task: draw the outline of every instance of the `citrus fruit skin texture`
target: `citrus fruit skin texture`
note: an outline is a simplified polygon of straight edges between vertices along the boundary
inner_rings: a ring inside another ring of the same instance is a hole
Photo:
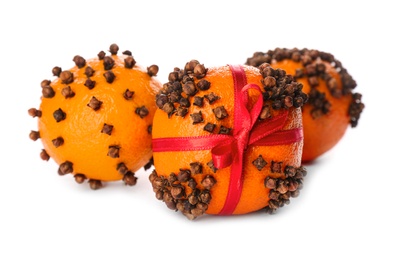
[[[316,159],[334,147],[343,137],[349,126],[356,127],[361,113],[364,109],[364,105],[361,101],[361,94],[357,93],[353,93],[356,83],[339,61],[334,58],[332,54],[327,53],[315,50],[303,49],[281,49],[279,48],[265,53],[257,52],[250,58],[248,58],[246,64],[252,65],[257,67],[264,62],[269,63],[275,68],[280,68],[284,70],[295,77],[297,81],[303,84],[302,92],[308,94],[309,99],[302,109],[302,113],[304,130],[304,145],[302,159],[303,163],[308,163]]]
[[[214,169],[212,162],[211,150],[190,151],[188,149],[181,151],[175,151],[153,152],[155,170],[150,177],[157,198],[164,201],[170,209],[179,210],[191,220],[203,214],[220,214],[225,203],[229,188],[231,166],[221,169]],[[229,65],[205,69],[205,76],[194,77],[194,82],[197,87],[200,81],[204,80],[210,83],[210,88],[202,90],[198,87],[194,95],[189,96],[182,90],[181,96],[189,99],[191,104],[188,108],[188,112],[184,116],[177,115],[181,105],[174,102],[175,112],[168,113],[167,106],[160,101],[164,95],[172,96],[174,91],[166,89],[174,82],[167,83],[164,88],[157,96],[157,101],[160,105],[155,114],[153,124],[153,139],[164,138],[208,136],[218,134],[221,129],[230,129],[230,135],[233,131],[234,117],[234,98],[233,77]],[[295,188],[283,192],[286,201],[280,200],[269,208],[270,195],[271,189],[264,184],[267,178],[278,180],[286,179],[284,169],[290,167],[297,169],[303,174],[305,170],[301,166],[301,159],[303,144],[303,139],[289,144],[266,146],[248,146],[243,155],[243,186],[240,199],[232,214],[245,214],[263,209],[273,212],[278,207],[283,206],[292,195],[296,196],[299,192],[298,187],[302,186],[302,175],[294,181]],[[288,117],[282,130],[298,128],[302,126],[301,107],[273,109],[271,100],[263,102],[265,107],[270,108],[271,117],[277,117],[282,111],[288,111]],[[259,85],[262,92],[266,92],[262,84],[263,77],[259,69],[249,66],[243,66],[248,83]],[[213,110],[222,105],[227,112],[228,116],[222,119],[217,118]],[[262,98],[257,91],[249,91],[249,109],[258,98]],[[181,74],[195,75],[192,73],[186,72],[193,62],[197,66],[204,66],[194,60],[186,64],[184,70],[175,69]],[[259,169],[253,162],[260,157],[264,159],[266,165]],[[202,122],[194,123],[193,115],[200,113],[202,117]],[[217,125],[211,132],[204,129],[208,123]],[[197,97],[199,99],[204,97],[202,106],[194,104]],[[207,98],[211,93],[217,97],[215,101],[210,102],[211,99]],[[279,164],[281,170],[276,170],[274,165]],[[181,79],[181,85],[184,86],[186,79]],[[183,189],[182,195],[178,193],[178,189]]]
[[[136,181],[135,172],[149,162],[152,156],[151,143],[151,127],[155,110],[155,95],[161,87],[161,83],[154,77],[153,73],[157,73],[155,64],[148,69],[136,64],[129,52],[125,55],[118,55],[113,49],[113,54],[105,55],[103,51],[95,58],[83,61],[79,55],[75,57],[76,66],[67,71],[60,72],[52,82],[46,81],[42,82],[43,94],[39,110],[41,115],[38,119],[38,130],[46,154],[60,166],[58,173],[62,175],[69,173],[74,174],[78,183],[87,179],[91,180],[91,188],[97,188],[101,181],[111,181],[124,180],[126,184],[133,185]],[[46,88],[53,89],[53,94],[48,95]]]

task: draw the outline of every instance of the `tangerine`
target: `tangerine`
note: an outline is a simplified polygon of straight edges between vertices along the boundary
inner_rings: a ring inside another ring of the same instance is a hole
[[[309,96],[308,101],[302,108],[302,112],[304,132],[304,145],[302,157],[302,161],[305,163],[311,162],[331,149],[342,139],[349,125],[352,127],[356,127],[364,107],[361,94],[353,92],[357,85],[355,80],[342,65],[332,54],[312,49],[297,49],[278,48],[265,52],[256,52],[252,57],[248,58],[246,64],[258,67],[263,63],[270,63],[272,67],[282,69],[293,76],[299,82],[303,84],[302,91]]]
[[[76,182],[81,183],[88,179],[91,188],[96,189],[102,187],[102,181],[113,181],[122,180],[129,185],[135,185],[137,179],[134,173],[143,166],[150,164],[152,155],[151,144],[151,132],[152,122],[155,110],[155,95],[161,87],[161,83],[155,78],[159,67],[155,65],[145,68],[137,64],[130,51],[124,51],[122,55],[117,55],[119,48],[116,44],[112,44],[109,49],[110,55],[103,51],[99,52],[97,57],[87,60],[77,54],[74,58],[75,66],[69,70],[63,70],[59,67],[54,67],[52,71],[55,77],[53,81],[43,80],[41,84],[42,90],[40,109],[31,108],[28,113],[34,117],[38,116],[38,131],[32,131],[30,137],[34,140],[41,139],[44,147],[41,153],[41,158],[45,160],[52,158],[59,166],[58,175],[64,175],[70,173],[74,175]]]
[[[156,198],[164,202],[170,209],[182,212],[187,218],[192,220],[204,214],[218,214],[222,215],[243,214],[260,210],[272,213],[289,202],[290,197],[296,197],[299,193],[306,170],[301,165],[301,158],[303,143],[301,131],[302,121],[300,108],[307,100],[307,96],[301,90],[302,86],[280,69],[273,69],[267,64],[262,65],[260,69],[249,66],[224,66],[208,68],[196,60],[192,60],[182,69],[176,68],[168,75],[169,82],[165,83],[156,97],[157,110],[153,122],[153,148],[154,172],[149,176]]]

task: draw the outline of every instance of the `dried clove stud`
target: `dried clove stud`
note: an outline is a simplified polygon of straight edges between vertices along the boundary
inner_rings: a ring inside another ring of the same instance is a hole
[[[128,56],[128,57],[124,59],[125,67],[126,68],[132,69],[135,65],[136,63],[135,59],[131,56]]]
[[[59,76],[59,77],[61,80],[63,84],[70,84],[74,81],[74,77],[72,73],[71,72],[66,70],[67,71],[62,71]]]
[[[88,106],[94,110],[95,111],[99,110],[103,102],[99,100],[95,97],[92,97],[90,101],[87,105]]]
[[[217,108],[213,109],[213,113],[214,113],[216,118],[219,120],[226,118],[228,115],[228,114],[225,108],[223,107],[225,106],[221,106],[219,107],[215,107]]]
[[[54,111],[53,116],[57,123],[58,122],[59,122],[66,119],[66,114],[60,107],[58,110]]]
[[[116,145],[111,145],[113,146],[109,146],[108,152],[107,155],[112,158],[118,158],[120,157],[119,153],[120,151],[120,147]]]
[[[88,66],[85,68],[85,74],[87,77],[91,77],[93,76],[95,72],[92,67]]]
[[[47,152],[46,152],[43,148],[40,154],[40,158],[45,161],[47,161],[51,158],[50,157]]]
[[[214,177],[210,175],[207,175],[201,182],[201,183],[205,189],[211,189],[216,183],[216,181]]]
[[[203,107],[204,102],[204,98],[199,96],[195,96],[194,98],[193,105],[200,107]]]
[[[107,71],[103,74],[105,78],[108,83],[113,83],[113,81],[114,81],[116,77],[114,73],[111,71],[109,70]]]
[[[124,175],[128,170],[127,165],[126,167],[125,163],[120,163],[116,166],[118,167],[116,168],[118,172],[122,175]]]
[[[140,118],[144,118],[145,117],[149,114],[149,110],[144,106],[136,108],[135,112],[138,116],[139,115]]]
[[[197,86],[200,90],[204,91],[209,89],[211,84],[210,82],[204,79],[200,80],[197,84]]]
[[[216,101],[220,99],[220,97],[211,92],[210,94],[206,95],[204,95],[204,99],[205,97],[209,103],[209,104],[213,104]]]
[[[260,172],[267,164],[267,162],[263,159],[262,155],[259,155],[258,158],[253,161],[252,163]]]
[[[53,76],[59,77],[61,72],[62,72],[62,69],[59,67],[57,66],[52,69]]]
[[[73,171],[73,163],[69,161],[66,161],[64,162],[59,165],[58,174],[61,175],[61,176],[66,174],[74,172]]]
[[[42,111],[40,110],[35,109],[37,108],[32,108],[28,110],[28,114],[32,117],[34,118],[35,117],[41,117],[42,113]]]
[[[150,77],[155,76],[157,76],[158,70],[159,72],[159,67],[156,65],[152,65],[147,68],[147,72]]]
[[[99,60],[103,60],[106,55],[107,54],[103,51],[100,51],[97,55]]]
[[[29,138],[34,141],[37,141],[40,137],[40,133],[37,131],[32,130],[29,135]]]
[[[212,160],[208,162],[207,165],[215,174],[217,170],[218,170],[215,166]]]
[[[231,134],[232,128],[224,127],[226,126],[221,125],[219,130],[218,134],[222,134],[227,135]]]
[[[203,119],[202,112],[200,111],[197,113],[192,113],[190,116],[193,122],[193,124],[197,124],[202,122],[204,121]]]
[[[103,185],[101,181],[99,180],[90,179],[88,182],[91,189],[93,190],[97,190],[103,187]]]
[[[77,55],[75,56],[74,56],[73,60],[78,68],[83,68],[86,64],[86,60],[82,57],[78,55]]]
[[[107,124],[105,122],[101,131],[101,133],[108,134],[106,135],[111,135],[113,129],[113,125]]]
[[[84,174],[78,173],[79,174],[75,174],[74,177],[75,181],[79,184],[81,184],[86,180],[86,176]]]
[[[53,88],[50,86],[44,86],[42,89],[42,94],[44,98],[53,98],[55,96],[55,92]]]
[[[66,86],[68,87],[64,87],[61,92],[62,95],[66,98],[71,98],[75,96],[75,92],[72,90],[70,86]]]
[[[135,92],[133,91],[131,91],[127,88],[123,94],[123,97],[127,100],[131,100],[133,97]]]
[[[129,171],[128,171],[124,174],[123,178],[123,182],[127,185],[130,186],[134,186],[137,182],[137,178],[133,172]]]
[[[103,59],[103,63],[105,71],[106,70],[111,70],[115,64],[115,62],[113,58],[109,56],[105,56]]]
[[[198,162],[192,162],[194,163],[190,163],[190,172],[193,174],[201,174],[203,170],[203,169],[202,165]]]
[[[190,96],[194,96],[197,91],[196,87],[195,86],[194,82],[190,81],[189,81],[184,84],[183,84],[182,88],[184,93],[186,93],[186,95]]]
[[[89,90],[90,88],[90,90],[94,88],[96,84],[96,81],[90,80],[92,79],[87,79],[84,84],[84,86],[86,86]]]
[[[283,162],[281,162],[271,161],[271,172],[274,173],[281,173],[282,171],[282,166]]]
[[[109,52],[113,55],[117,55],[117,54],[119,50],[119,46],[116,44],[111,44],[109,48]]]
[[[57,148],[62,145],[64,144],[64,139],[62,137],[58,137],[52,140],[53,145]]]

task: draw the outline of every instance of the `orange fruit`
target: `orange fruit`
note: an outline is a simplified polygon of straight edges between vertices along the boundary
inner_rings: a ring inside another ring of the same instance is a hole
[[[270,63],[272,67],[284,69],[288,74],[293,75],[296,80],[304,85],[302,91],[309,96],[308,102],[303,106],[302,111],[304,134],[304,146],[303,150],[302,161],[306,163],[314,160],[328,151],[336,145],[343,137],[349,125],[356,127],[361,114],[365,105],[361,102],[362,94],[352,92],[357,84],[339,60],[335,59],[332,54],[316,50],[293,48],[295,49],[278,48],[265,53],[261,52],[256,52],[252,57],[248,58],[246,64],[258,67],[263,63]]]
[[[42,159],[47,160],[51,157],[59,166],[58,174],[63,175],[71,172],[79,184],[88,178],[91,188],[96,189],[102,187],[102,181],[114,181],[123,180],[128,186],[136,183],[135,171],[150,163],[152,155],[151,144],[151,127],[155,110],[155,95],[161,87],[161,83],[154,77],[158,70],[157,64],[144,68],[136,63],[130,51],[126,51],[121,55],[117,55],[119,48],[116,44],[111,44],[108,55],[103,51],[99,52],[98,57],[87,60],[78,55],[74,57],[75,66],[69,70],[62,70],[59,66],[52,69],[55,80],[43,80],[41,84],[42,92],[41,104],[39,109],[29,109],[29,114],[34,117],[38,116],[38,131],[32,131],[30,137],[34,140],[41,139],[44,148],[41,154]]]
[[[289,202],[289,198],[297,196],[306,171],[301,165],[301,158],[303,142],[300,130],[302,125],[300,107],[308,98],[301,90],[301,86],[282,70],[272,68],[267,64],[258,69],[250,66],[224,66],[207,68],[195,59],[185,64],[184,69],[175,68],[169,75],[169,80],[156,97],[157,110],[153,122],[153,147],[154,171],[149,177],[157,199],[164,201],[170,209],[180,211],[189,219],[194,219],[204,214],[217,214],[224,215],[249,213],[263,209],[268,212],[273,212],[278,208]],[[268,135],[260,140],[275,138],[272,143],[253,143],[256,135]],[[293,133],[297,135],[290,141],[286,136],[277,138],[278,133]],[[269,85],[272,81],[272,87],[264,88],[264,83]]]

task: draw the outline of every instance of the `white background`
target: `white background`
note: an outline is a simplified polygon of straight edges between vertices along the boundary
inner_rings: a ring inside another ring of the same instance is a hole
[[[395,119],[396,87],[396,15],[390,1],[204,1],[111,1],[1,1],[0,6],[0,110],[1,116],[0,139],[2,153],[0,157],[0,259],[133,259],[139,256],[145,259],[256,259],[396,259],[396,192],[397,182],[396,137],[393,128]],[[350,128],[336,147],[307,167],[308,173],[301,195],[273,216],[261,212],[233,217],[206,216],[190,222],[182,214],[167,209],[164,203],[155,199],[146,172],[137,172],[138,184],[134,187],[124,186],[121,182],[108,184],[103,190],[93,191],[86,185],[76,185],[71,175],[59,178],[54,161],[45,162],[39,159],[41,141],[33,142],[28,137],[30,130],[37,130],[37,120],[28,116],[27,109],[39,106],[41,92],[40,81],[52,77],[51,69],[55,66],[66,68],[73,66],[72,57],[77,54],[87,58],[94,57],[101,50],[107,50],[111,43],[117,43],[121,50],[131,50],[136,60],[145,67],[154,63],[160,66],[159,79],[164,82],[175,66],[182,67],[189,59],[196,59],[208,66],[243,63],[256,51],[264,51],[278,47],[312,48],[331,53],[342,62],[358,83],[357,92],[361,92],[366,106],[357,128]]]

